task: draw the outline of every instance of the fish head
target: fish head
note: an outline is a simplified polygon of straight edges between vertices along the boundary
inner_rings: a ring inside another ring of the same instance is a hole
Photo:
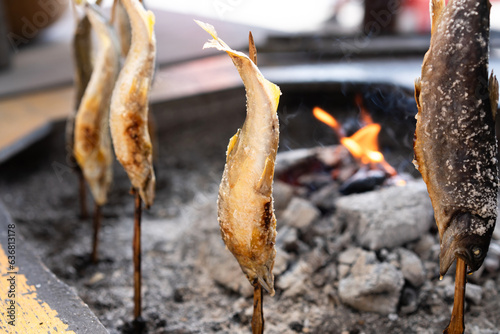
[[[455,216],[441,238],[440,265],[440,275],[444,276],[457,257],[463,259],[467,265],[469,274],[479,269],[485,259],[489,246],[494,227],[494,224],[491,224],[491,219],[483,218],[473,214],[466,212]]]
[[[242,267],[243,271],[252,285],[259,284],[273,297],[275,293],[274,286],[274,276],[272,273],[272,269],[270,269],[265,265],[261,265],[257,267]]]

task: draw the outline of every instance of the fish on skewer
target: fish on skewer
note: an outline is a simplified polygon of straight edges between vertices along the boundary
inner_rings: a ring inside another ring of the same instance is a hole
[[[233,50],[219,38],[213,26],[202,22],[195,21],[215,39],[205,43],[204,48],[214,48],[226,52],[232,59],[245,85],[247,100],[247,114],[243,127],[229,140],[226,162],[219,190],[218,205],[218,216],[222,237],[227,247],[236,258],[241,268],[254,288],[254,315],[252,326],[254,333],[261,333],[263,329],[262,302],[262,287],[271,295],[274,295],[274,277],[272,273],[275,257],[276,220],[273,207],[272,188],[275,162],[279,139],[279,129],[277,109],[281,93],[279,87],[264,78],[255,64],[256,53],[252,38],[250,36],[250,52],[251,58],[242,53]]]
[[[424,58],[421,78],[415,82],[415,95],[418,108],[414,147],[416,165],[426,183],[433,207],[440,238],[440,275],[445,275],[452,263],[457,259],[457,284],[462,284],[464,289],[456,289],[455,301],[462,300],[462,306],[457,306],[457,313],[450,325],[460,327],[457,323],[463,320],[463,295],[465,287],[465,271],[474,272],[481,266],[486,256],[497,217],[498,172],[497,145],[494,120],[498,101],[498,83],[494,75],[488,76],[489,21],[490,4],[488,0],[452,0],[446,5],[444,0],[432,0],[432,34],[430,47]]]
[[[107,202],[107,196],[112,180],[112,157],[111,140],[109,130],[109,111],[112,91],[119,71],[119,54],[116,37],[113,29],[108,23],[106,18],[101,14],[95,5],[86,4],[86,12],[92,27],[97,34],[99,46],[93,72],[83,96],[75,119],[74,140],[74,156],[88,184],[96,204],[96,211],[94,217],[94,239],[92,255],[92,261],[97,262],[97,250],[100,215],[100,207]]]
[[[66,126],[65,137],[66,149],[69,155],[70,162],[78,176],[79,180],[80,212],[82,218],[86,219],[88,215],[86,201],[86,192],[84,176],[79,166],[76,162],[73,152],[74,148],[74,130],[76,114],[78,110],[84,93],[92,74],[93,65],[91,56],[92,50],[91,25],[87,15],[85,12],[79,19],[76,6],[82,1],[74,0],[72,3],[76,21],[76,26],[73,38],[72,44],[75,72],[75,77],[74,79],[76,92],[74,110],[67,119]]]
[[[150,11],[146,11],[138,0],[121,0],[129,16],[132,28],[132,38],[131,47],[117,81],[113,95],[111,104],[110,125],[113,144],[117,158],[126,171],[134,189],[138,191],[147,208],[151,206],[154,200],[155,190],[155,176],[152,161],[152,145],[147,126],[148,122],[148,104],[150,88],[155,65],[156,51],[156,41],[154,31],[154,14]]]
[[[130,20],[132,31],[132,38],[130,48],[114,89],[111,103],[110,126],[114,149],[117,158],[127,173],[132,185],[135,198],[134,240],[133,244],[134,260],[134,315],[137,320],[141,315],[141,242],[140,232],[142,199],[148,209],[153,204],[155,193],[155,174],[153,168],[153,149],[148,129],[148,113],[149,93],[155,66],[156,52],[156,42],[154,30],[154,14],[150,11],[146,11],[141,3],[137,0],[121,0]]]
[[[112,21],[116,28],[116,30],[119,36],[121,52],[122,56],[126,57],[130,48],[131,38],[131,28],[129,19],[126,11],[123,5],[121,0],[114,0],[112,10]]]

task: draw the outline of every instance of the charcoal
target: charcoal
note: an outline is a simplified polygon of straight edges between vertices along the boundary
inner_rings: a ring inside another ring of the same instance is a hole
[[[355,174],[345,181],[339,189],[339,192],[345,195],[370,191],[382,185],[387,178],[387,174],[381,170],[367,170],[362,168],[358,170]]]
[[[356,310],[384,314],[390,314],[396,312],[404,282],[403,274],[391,264],[385,263],[379,263],[374,257],[374,252],[358,251],[359,255],[348,276],[340,280],[338,290],[342,302],[352,307]]]
[[[399,256],[400,265],[400,269],[406,281],[407,281],[414,287],[420,287],[425,281],[425,270],[421,260],[416,254],[404,248],[399,248],[395,251]]]
[[[391,249],[402,246],[407,243],[418,239],[429,230],[433,223],[433,212],[424,181],[415,181],[401,187],[392,187],[366,193],[340,197],[337,202],[337,210],[336,214],[339,219],[344,221],[353,232],[357,241],[362,246],[372,250],[379,250],[383,248]]]
[[[319,209],[308,201],[304,199],[297,197],[293,197],[287,208],[283,213],[279,222],[278,223],[283,226],[289,226],[304,230],[308,228],[314,221],[320,217],[321,213]]]

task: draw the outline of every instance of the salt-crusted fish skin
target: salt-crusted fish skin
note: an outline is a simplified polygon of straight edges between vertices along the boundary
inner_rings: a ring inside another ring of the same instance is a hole
[[[147,208],[153,204],[155,193],[155,176],[153,168],[153,156],[151,140],[148,130],[148,105],[149,95],[155,63],[156,53],[156,40],[154,30],[154,14],[150,11],[146,11],[138,0],[121,0],[130,19],[132,30],[132,41],[125,63],[120,73],[113,93],[111,105],[110,124],[113,144],[117,158],[126,171],[134,189],[138,191]]]
[[[418,109],[414,146],[415,163],[427,185],[434,210],[441,242],[440,273],[443,277],[457,256],[463,259],[471,272],[477,270],[482,264],[487,253],[497,214],[498,168],[494,118],[498,100],[498,82],[492,74],[488,79],[489,17],[490,1],[450,0],[446,6],[444,0],[432,0],[432,34],[430,47],[424,58],[421,78],[415,82],[415,93]]]
[[[226,245],[235,257],[252,285],[259,284],[272,295],[274,295],[274,277],[272,273],[275,258],[276,220],[273,207],[272,188],[275,162],[279,139],[279,126],[277,112],[280,94],[279,87],[264,78],[252,60],[244,54],[233,50],[220,39],[211,25],[196,21],[202,28],[212,35],[214,39],[206,43],[204,48],[214,48],[227,52],[235,65],[245,85],[247,100],[247,115],[242,128],[231,138],[228,146],[226,163],[219,190],[218,207],[218,216],[222,237]]]
[[[114,31],[97,7],[87,4],[86,11],[92,27],[96,31],[99,43],[99,49],[92,74],[83,96],[75,119],[74,142],[74,155],[81,169],[93,195],[95,202],[99,205],[105,204],[107,200],[107,195],[112,179],[112,156],[111,141],[108,127],[110,102],[113,89],[119,70],[119,57],[117,41]]]

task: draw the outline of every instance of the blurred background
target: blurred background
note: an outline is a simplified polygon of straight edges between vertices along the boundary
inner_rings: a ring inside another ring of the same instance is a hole
[[[202,47],[208,36],[192,20],[197,19],[213,24],[227,43],[236,49],[247,49],[247,33],[252,30],[259,52],[259,66],[298,64],[336,63],[352,65],[353,60],[363,59],[382,60],[386,64],[413,56],[414,67],[406,79],[409,88],[418,72],[421,60],[429,45],[430,31],[429,0],[318,0],[314,1],[268,0],[193,0],[178,1],[145,0],[146,6],[156,15],[157,57],[158,69],[180,69],[179,65],[216,54],[216,50],[203,50]],[[77,11],[69,0],[0,0],[0,96],[0,149],[11,144],[15,140],[49,120],[71,113],[73,97],[72,85],[74,73],[71,45]],[[168,75],[158,74],[152,97],[155,101],[165,100],[175,90],[184,89],[182,93],[197,94],[202,80],[186,72],[178,74],[176,83],[169,82]],[[500,24],[500,0],[492,0],[492,55],[496,57]],[[341,67],[348,77],[353,73],[358,73],[359,67]],[[102,6],[108,14],[114,0],[104,0]],[[228,75],[236,75],[229,66]],[[314,76],[313,72],[307,72],[308,77]],[[216,80],[211,76],[212,86]],[[380,76],[386,76],[381,69]],[[32,120],[39,120],[34,126]],[[40,100],[29,100],[35,97]]]

